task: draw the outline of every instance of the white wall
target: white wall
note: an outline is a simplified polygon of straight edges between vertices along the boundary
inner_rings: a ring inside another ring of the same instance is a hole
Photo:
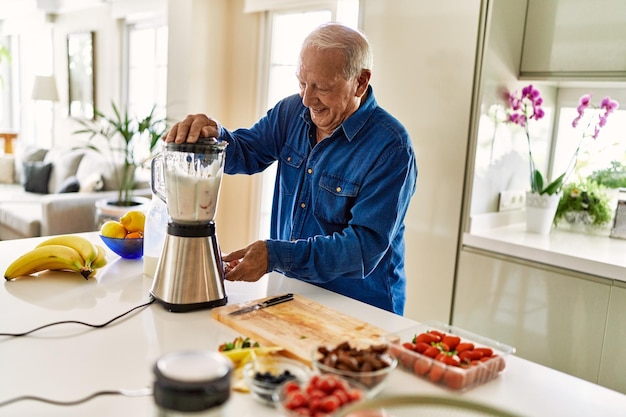
[[[443,2],[434,2],[426,0],[365,0],[363,4],[363,28],[373,47],[375,60],[372,83],[378,102],[403,122],[410,132],[416,152],[419,172],[416,192],[406,219],[408,293],[405,315],[419,321],[436,320],[449,321],[454,279],[468,138],[469,120],[480,4],[479,0],[451,0]]]
[[[256,119],[256,109],[258,41],[260,14],[243,14],[243,0],[169,0],[168,21],[170,39],[168,67],[168,117],[177,122],[189,114],[204,113],[216,118],[225,126],[232,129],[253,124]],[[243,247],[256,239],[256,229],[250,227],[251,219],[259,214],[259,203],[255,188],[255,182],[251,176],[224,176],[216,220],[216,226],[222,252],[226,253]]]

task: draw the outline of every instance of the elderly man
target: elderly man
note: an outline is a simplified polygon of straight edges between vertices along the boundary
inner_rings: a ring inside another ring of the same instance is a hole
[[[329,23],[316,28],[303,42],[296,73],[301,93],[283,99],[250,128],[229,131],[213,119],[201,114],[187,116],[183,121],[175,124],[164,139],[169,142],[194,142],[200,137],[216,137],[229,143],[226,154],[225,172],[229,174],[251,174],[261,172],[274,162],[278,162],[272,211],[270,239],[253,243],[222,257],[227,264],[225,279],[235,281],[256,281],[268,272],[277,271],[288,277],[299,279],[402,315],[406,296],[404,221],[410,199],[416,188],[417,167],[410,137],[402,124],[377,104],[370,84],[372,56],[367,39],[360,32],[336,23]]]

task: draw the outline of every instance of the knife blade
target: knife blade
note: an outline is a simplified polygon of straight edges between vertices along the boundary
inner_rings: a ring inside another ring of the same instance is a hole
[[[292,300],[294,299],[294,295],[291,293],[283,295],[269,299],[263,302],[257,303],[232,312],[227,315],[232,316],[244,314],[261,309]]]

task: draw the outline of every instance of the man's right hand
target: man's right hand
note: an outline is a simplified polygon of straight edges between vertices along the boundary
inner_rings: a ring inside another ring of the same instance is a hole
[[[199,137],[213,137],[217,138],[219,136],[220,126],[217,121],[203,114],[197,114],[193,115],[189,115],[183,120],[174,124],[169,131],[163,138],[167,142],[184,143],[182,142],[195,143]]]

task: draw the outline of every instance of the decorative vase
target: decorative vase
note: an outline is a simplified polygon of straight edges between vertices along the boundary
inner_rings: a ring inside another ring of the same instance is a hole
[[[554,194],[550,195],[546,194],[542,195],[538,193],[530,191],[526,193],[526,229],[528,232],[542,234],[548,234],[553,226],[555,214],[561,197],[561,193]]]
[[[107,221],[111,220],[118,221],[127,211],[134,210],[146,211],[151,201],[149,198],[143,197],[132,197],[129,205],[117,205],[115,199],[107,198],[97,200],[95,204],[96,208],[95,216],[96,230],[100,230],[101,226]]]

